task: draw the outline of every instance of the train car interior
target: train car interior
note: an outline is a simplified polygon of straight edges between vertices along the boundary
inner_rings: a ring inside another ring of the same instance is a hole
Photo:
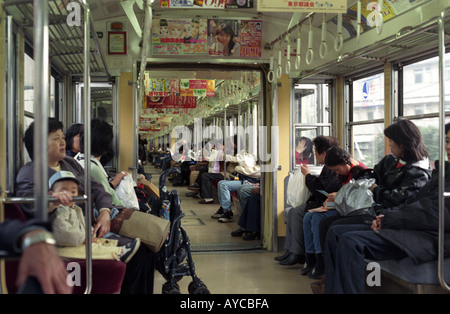
[[[153,185],[153,194],[160,193],[160,176],[165,169],[180,167],[184,160],[192,161],[186,169],[208,159],[214,147],[224,147],[231,155],[254,156],[252,161],[238,163],[258,167],[258,181],[244,183],[253,185],[259,210],[254,218],[259,231],[238,233],[244,208],[236,190],[230,194],[232,216],[225,219],[212,218],[223,209],[217,177],[207,184],[211,194],[200,192],[194,177],[173,173],[164,183],[169,191],[177,190],[184,216],[180,222],[188,235],[196,272],[213,294],[310,294],[313,279],[300,275],[304,263],[282,266],[275,260],[286,248],[287,214],[301,196],[288,189],[304,163],[314,175],[319,175],[323,168],[313,150],[311,140],[319,136],[335,136],[350,155],[371,169],[392,150],[383,130],[400,118],[411,120],[419,129],[429,154],[430,168],[444,167],[445,151],[444,124],[450,122],[450,3],[446,0],[372,0],[302,1],[236,0],[0,0],[0,85],[0,119],[0,221],[16,216],[12,212],[22,203],[48,204],[47,172],[38,173],[41,184],[35,184],[35,192],[47,196],[22,199],[16,197],[17,187],[15,181],[20,168],[32,160],[24,145],[24,133],[34,121],[38,127],[51,116],[62,122],[65,130],[73,124],[100,118],[113,127],[112,158],[103,166],[108,176],[124,171],[131,173],[135,184],[140,175]],[[419,267],[408,260],[381,264],[382,286],[366,287],[366,293],[449,293],[449,260],[440,253],[440,259]],[[9,268],[1,260],[2,293],[8,293]],[[165,280],[155,269],[154,293],[160,293]],[[41,141],[35,144],[45,156],[47,135],[44,126]],[[437,247],[443,251],[444,226],[442,222]],[[309,157],[301,160],[296,156],[303,156],[307,141],[311,142]],[[443,171],[439,179],[441,196],[445,199]],[[117,293],[120,288],[114,287],[91,293]],[[181,280],[180,291],[187,291],[189,282]],[[231,175],[225,166],[214,174]]]

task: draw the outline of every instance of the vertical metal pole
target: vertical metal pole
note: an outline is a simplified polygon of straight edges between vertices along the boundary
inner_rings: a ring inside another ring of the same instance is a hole
[[[445,212],[445,146],[444,148],[445,140],[445,108],[444,104],[445,96],[444,80],[445,58],[445,28],[444,21],[446,15],[450,9],[442,12],[438,22],[439,24],[439,230],[438,237],[439,235],[438,254],[438,275],[441,286],[449,292],[450,288],[445,281],[444,276],[444,260]]]
[[[34,110],[35,114],[34,129],[34,194],[35,200],[36,218],[46,221],[48,217],[48,155],[47,151],[49,103],[49,42],[48,19],[48,0],[35,0],[33,5],[34,9],[34,59],[35,63],[34,92]]]
[[[92,198],[91,187],[91,164],[90,160],[91,152],[91,113],[90,109],[91,105],[90,88],[90,22],[89,24],[90,16],[89,4],[84,0],[84,74],[83,78],[84,84],[84,91],[83,95],[84,103],[84,142],[85,164],[85,195],[87,196],[87,200],[85,208],[86,234],[86,285],[85,294],[89,294],[91,292],[92,284],[92,243],[91,230],[90,226],[92,225],[92,207],[91,202]]]
[[[9,193],[14,193],[14,171],[15,167],[13,167],[14,163],[15,163],[14,158],[14,134],[12,126],[14,125],[14,103],[13,71],[14,67],[13,54],[13,45],[12,16],[7,16],[7,43],[8,41],[7,50],[7,86],[6,113],[7,121],[5,129],[6,129],[7,143],[6,149],[7,159],[7,163],[8,167],[7,172],[6,191]]]

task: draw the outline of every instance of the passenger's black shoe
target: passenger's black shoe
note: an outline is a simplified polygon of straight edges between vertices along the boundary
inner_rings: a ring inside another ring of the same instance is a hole
[[[222,214],[222,215],[218,220],[219,222],[224,223],[232,222],[233,220],[233,212],[231,211],[227,211]]]
[[[316,264],[313,271],[309,274],[308,275],[309,278],[314,279],[319,279],[323,276],[325,272],[324,265],[324,261],[323,254],[319,253],[320,254],[316,254]]]
[[[197,183],[193,183],[195,184],[189,186],[188,189],[193,191],[197,191],[201,188],[200,187]]]
[[[257,238],[258,240],[262,237],[261,236],[259,232],[246,232],[243,236],[243,240],[248,241],[256,240]]]
[[[234,237],[241,237],[245,232],[245,230],[241,228],[240,228],[236,230],[231,232],[231,235]]]
[[[308,275],[314,268],[316,264],[316,255],[314,254],[306,253],[306,255],[304,267],[301,272],[301,275]]]
[[[218,207],[220,208],[210,217],[214,219],[219,219],[223,214],[224,212],[222,207]]]
[[[298,263],[301,264],[303,264],[305,259],[303,255],[298,254],[290,253],[288,257],[285,259],[279,262],[280,265],[294,265]]]
[[[290,253],[289,250],[286,250],[283,255],[275,257],[274,260],[279,261],[281,261],[285,259],[289,256]]]

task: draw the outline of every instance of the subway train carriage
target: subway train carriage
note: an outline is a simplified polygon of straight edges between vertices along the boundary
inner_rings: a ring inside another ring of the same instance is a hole
[[[91,294],[238,294],[242,295],[444,293],[450,292],[450,202],[450,174],[447,165],[450,155],[450,5],[448,0],[337,0],[333,1],[231,0],[0,0],[0,109],[0,273],[2,294],[60,293]],[[221,300],[220,308],[271,308],[273,300],[248,296],[245,301]],[[175,306],[191,310],[204,305],[195,298]]]

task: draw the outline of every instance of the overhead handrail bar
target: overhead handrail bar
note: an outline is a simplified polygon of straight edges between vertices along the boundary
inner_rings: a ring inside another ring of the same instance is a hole
[[[90,160],[91,152],[91,116],[90,77],[90,12],[89,5],[86,0],[83,0],[84,4],[84,64],[83,62],[84,72],[83,76],[84,84],[84,92],[83,96],[84,102],[84,152],[87,160]],[[86,285],[85,294],[89,294],[92,289],[92,245],[91,230],[90,226],[92,225],[92,205],[90,201],[87,201],[85,206],[86,238]],[[91,162],[85,162],[85,194],[88,200],[92,200],[91,183]]]
[[[2,203],[9,204],[34,203],[35,199],[34,197],[6,197],[0,200]],[[72,200],[77,203],[85,202],[87,201],[87,197],[85,195],[83,196],[72,197]],[[59,199],[52,197],[48,197],[48,202],[57,202],[60,200]]]
[[[48,160],[47,149],[49,105],[49,45],[48,0],[35,0],[33,5],[34,15],[34,59],[35,63],[34,88],[34,110],[35,114],[34,139],[34,154],[33,158],[34,164],[34,195],[35,201],[36,217],[43,221],[47,221],[48,217]]]
[[[445,149],[444,145],[445,141],[445,83],[444,79],[445,71],[445,16],[450,12],[450,8],[448,8],[442,12],[438,21],[439,29],[439,171],[439,230],[438,235],[439,239],[438,244],[438,276],[441,287],[447,291],[450,291],[450,286],[445,282],[444,273],[444,247],[445,225],[445,198],[448,197],[448,193],[444,194],[445,190]]]

